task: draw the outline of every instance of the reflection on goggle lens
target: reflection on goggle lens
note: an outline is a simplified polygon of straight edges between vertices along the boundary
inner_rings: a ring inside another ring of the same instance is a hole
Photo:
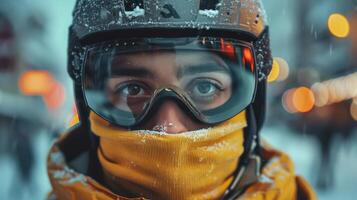
[[[156,90],[163,86],[174,87],[186,92],[188,98],[201,110],[207,110],[215,108],[223,104],[230,98],[231,94],[232,81],[229,69],[221,58],[213,53],[209,52],[163,52],[155,52],[135,53],[118,55],[114,57],[110,65],[110,74],[108,77],[106,87],[108,97],[113,105],[122,110],[137,113],[142,112]]]

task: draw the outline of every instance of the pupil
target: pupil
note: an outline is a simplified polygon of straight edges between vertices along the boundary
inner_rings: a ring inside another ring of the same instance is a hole
[[[132,85],[128,86],[128,91],[129,95],[133,95],[132,96],[136,95],[140,93],[140,87],[136,85]]]
[[[208,83],[203,83],[198,85],[198,89],[200,93],[208,93],[210,90],[211,89],[211,85]]]

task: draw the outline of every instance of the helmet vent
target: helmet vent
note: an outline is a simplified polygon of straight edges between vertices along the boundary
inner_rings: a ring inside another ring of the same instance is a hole
[[[198,9],[203,10],[219,10],[219,8],[221,5],[221,0],[201,0],[200,3],[200,8]]]
[[[124,3],[125,11],[134,11],[136,9],[144,9],[144,4],[143,0],[124,0]]]

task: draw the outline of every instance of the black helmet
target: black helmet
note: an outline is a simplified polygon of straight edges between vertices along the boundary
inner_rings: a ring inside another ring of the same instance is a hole
[[[78,0],[73,13],[73,23],[70,29],[69,45],[68,52],[69,57],[68,70],[70,75],[78,86],[82,86],[82,74],[87,45],[100,41],[104,41],[113,39],[133,37],[177,37],[200,36],[208,36],[238,38],[253,44],[259,84],[255,100],[253,104],[260,105],[255,109],[258,127],[262,126],[264,115],[264,111],[265,93],[264,89],[267,76],[271,70],[272,60],[270,51],[268,30],[265,12],[260,1],[252,0],[235,1],[223,0],[188,0],[184,3],[176,0],[155,1],[149,0],[121,0],[117,1],[109,0]],[[83,95],[77,94],[77,100],[81,101]],[[82,94],[81,87],[77,87],[76,91]],[[78,109],[81,109],[88,106],[82,105]]]

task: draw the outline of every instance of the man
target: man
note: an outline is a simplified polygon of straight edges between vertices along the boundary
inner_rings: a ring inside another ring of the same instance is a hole
[[[264,121],[266,77],[270,71],[272,60],[269,47],[269,38],[264,11],[260,2],[255,0],[235,1],[201,1],[197,0],[179,1],[175,0],[153,1],[78,0],[76,4],[73,23],[70,29],[69,60],[69,73],[73,79],[80,122],[53,146],[48,161],[48,170],[53,189],[50,198],[55,199],[232,199],[316,199],[311,187],[301,178],[294,175],[293,165],[286,155],[261,144],[258,133]]]

